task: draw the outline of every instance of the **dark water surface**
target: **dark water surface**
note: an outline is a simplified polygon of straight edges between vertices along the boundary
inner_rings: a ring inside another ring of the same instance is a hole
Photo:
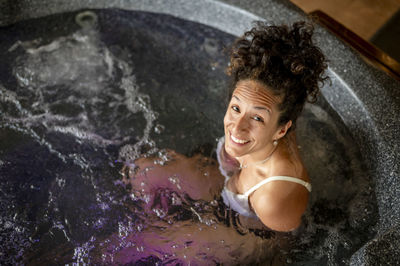
[[[135,246],[136,252],[145,252],[143,247],[127,236],[140,233],[152,223],[163,222],[163,228],[168,228],[168,224],[182,222],[211,227],[223,238],[224,230],[238,225],[226,222],[219,214],[226,212],[217,200],[210,202],[197,202],[161,191],[175,207],[167,215],[154,208],[153,217],[143,213],[140,202],[147,198],[134,198],[121,182],[121,168],[136,158],[153,155],[161,157],[161,164],[168,148],[190,156],[197,153],[213,157],[217,138],[223,134],[222,122],[227,101],[227,79],[224,73],[228,60],[223,50],[232,43],[235,37],[209,27],[164,15],[120,10],[93,10],[92,13],[67,13],[23,22],[0,29],[0,50],[2,61],[0,67],[0,263],[64,263],[101,261],[110,262],[110,256],[94,251],[107,243],[108,236],[117,234],[113,241],[122,249]],[[281,253],[286,264],[346,264],[350,255],[375,234],[370,228],[374,225],[378,214],[375,201],[373,183],[366,174],[358,149],[345,126],[322,97],[316,105],[308,105],[298,123],[297,133],[302,155],[312,180],[313,190],[302,228],[292,238],[291,248]],[[174,247],[177,252],[152,253],[141,262],[155,264],[189,263],[190,257],[180,256],[184,247]],[[226,254],[233,254],[233,246],[226,246]],[[204,264],[207,260],[207,250],[202,252]]]

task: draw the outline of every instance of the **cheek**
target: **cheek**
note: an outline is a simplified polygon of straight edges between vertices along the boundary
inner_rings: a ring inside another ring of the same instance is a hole
[[[224,127],[226,127],[227,123],[227,115],[225,114],[223,122],[224,123]]]
[[[259,140],[264,141],[271,138],[271,131],[265,126],[261,126],[257,125],[252,128],[252,132],[253,136],[257,137]]]
[[[229,125],[228,124],[232,121],[231,120],[229,113],[230,112],[226,112],[226,113],[224,117],[224,125],[225,127]]]
[[[264,136],[265,130],[259,126],[258,125],[254,125],[250,128],[251,130],[249,131],[253,134],[251,135],[257,136],[263,138]]]

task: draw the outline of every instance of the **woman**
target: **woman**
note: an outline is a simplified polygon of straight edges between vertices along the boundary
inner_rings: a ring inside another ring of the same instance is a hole
[[[301,112],[308,96],[313,102],[319,90],[318,85],[327,78],[320,76],[326,67],[325,58],[319,49],[313,45],[311,38],[313,29],[303,23],[295,23],[291,29],[285,26],[268,26],[260,22],[256,27],[249,31],[236,41],[232,49],[230,66],[228,70],[233,79],[233,93],[224,120],[225,138],[220,140],[218,153],[221,171],[226,178],[222,194],[225,204],[244,216],[256,217],[269,228],[278,231],[291,231],[300,225],[302,215],[307,205],[308,195],[311,190],[310,181],[299,154],[293,129],[297,118]]]
[[[198,155],[190,158],[173,152],[168,153],[169,161],[160,164],[158,158],[143,158],[135,161],[135,166],[126,169],[124,181],[132,186],[134,198],[141,199],[144,204],[140,209],[147,220],[153,219],[155,226],[128,236],[124,241],[137,241],[131,247],[113,255],[113,260],[126,262],[154,256],[161,257],[165,254],[174,254],[184,261],[203,263],[211,260],[219,263],[234,264],[262,260],[266,255],[266,242],[255,234],[246,234],[226,225],[235,223],[248,228],[287,232],[295,229],[301,224],[301,217],[306,207],[311,187],[308,175],[299,155],[294,132],[296,119],[300,114],[307,99],[313,102],[319,90],[318,85],[326,79],[322,74],[326,67],[325,58],[319,49],[313,45],[311,38],[313,29],[301,21],[290,28],[286,26],[268,26],[263,23],[259,23],[235,42],[231,51],[231,58],[228,73],[232,78],[231,97],[224,119],[225,136],[220,139],[217,150],[218,166],[214,160]],[[194,224],[192,220],[166,219],[173,206],[187,199],[211,201],[221,195],[224,203],[239,214],[239,222],[209,219],[211,226],[206,221],[212,212],[199,214],[195,206],[187,204],[187,209],[201,226]],[[190,244],[192,249],[175,249],[174,246],[184,246]],[[158,217],[150,217],[151,212]],[[273,257],[275,253],[268,248]]]

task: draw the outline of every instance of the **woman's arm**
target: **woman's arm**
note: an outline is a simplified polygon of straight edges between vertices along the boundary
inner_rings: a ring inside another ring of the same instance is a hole
[[[213,200],[215,196],[219,195],[223,185],[223,178],[217,168],[216,161],[198,154],[190,158],[173,151],[168,151],[169,160],[163,165],[158,164],[159,158],[141,158],[135,161],[134,166],[129,168],[129,174],[126,174],[123,180],[125,184],[130,184],[132,187],[132,191],[142,193],[151,194],[156,190],[161,188],[170,190],[180,194],[186,194],[191,198],[195,200],[203,199],[208,201]]]

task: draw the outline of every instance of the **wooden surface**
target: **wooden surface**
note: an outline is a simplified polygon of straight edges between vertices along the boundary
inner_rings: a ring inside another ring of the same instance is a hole
[[[308,14],[309,13],[319,9],[364,39],[369,40],[379,28],[383,26],[388,19],[400,8],[400,0],[290,0]]]

